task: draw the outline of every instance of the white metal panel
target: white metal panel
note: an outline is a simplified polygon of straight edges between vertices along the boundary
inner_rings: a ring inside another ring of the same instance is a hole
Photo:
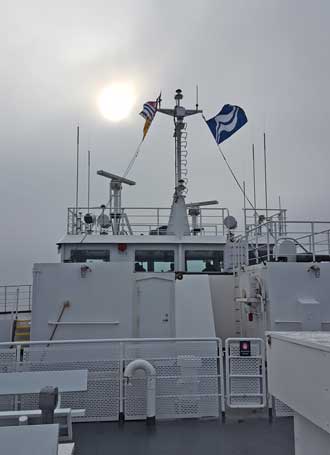
[[[50,425],[37,425],[15,426],[0,427],[1,453],[8,455],[33,455],[37,454],[48,455],[57,455],[58,445],[58,438],[59,428],[57,424]]]
[[[226,364],[226,383],[227,405],[232,408],[261,408],[266,406],[267,401],[265,363],[265,354],[264,343],[262,339],[248,338],[230,338],[226,340],[225,348]],[[240,343],[245,341],[249,342],[251,348],[250,355],[246,356],[241,355],[240,350]]]
[[[69,306],[62,315],[61,322],[79,322],[80,324],[72,325],[68,324],[58,326],[53,339],[117,338],[133,336],[132,317],[134,277],[132,263],[115,262],[117,263],[101,263],[87,264],[90,270],[85,274],[81,274],[81,263],[38,264],[34,265],[33,296],[32,308],[33,316],[31,331],[31,340],[48,340],[54,328],[53,322],[57,321],[64,303],[69,301]],[[101,321],[109,324],[97,324]]]
[[[0,373],[0,394],[3,395],[18,394],[39,393],[42,388],[46,386],[51,386],[58,387],[60,393],[61,392],[82,391],[87,390],[87,370],[68,370],[66,371],[52,371],[30,372]]]
[[[73,455],[74,451],[74,449],[75,443],[61,443],[63,444],[59,444],[58,449],[58,455]]]
[[[330,455],[330,435],[326,432],[313,424],[299,414],[294,414],[294,426],[295,448],[295,455],[309,455],[313,454],[318,455]]]
[[[212,236],[187,236],[181,237],[169,235],[163,236],[157,236],[149,235],[151,236],[132,235],[126,236],[120,235],[118,236],[92,235],[87,238],[85,234],[79,235],[65,235],[57,244],[67,244],[78,245],[85,244],[116,244],[121,243],[145,245],[160,244],[158,245],[167,244],[187,244],[196,245],[211,244],[219,246],[219,244],[226,245],[226,237],[222,235]]]
[[[240,287],[239,292],[241,297],[243,289],[248,290],[248,297],[255,297],[255,277],[259,277],[266,294],[266,312],[262,315],[260,304],[258,310],[259,314],[254,316],[254,322],[248,321],[247,315],[243,320],[244,329],[243,336],[254,337],[264,337],[265,330],[284,331],[313,330],[330,330],[330,306],[327,301],[330,294],[330,263],[319,263],[320,273],[319,277],[309,270],[312,263],[297,263],[269,262],[265,265],[261,264],[247,267],[245,271],[240,273]],[[246,313],[250,310],[246,307]]]
[[[0,319],[0,342],[5,342],[11,339],[11,331],[13,323],[12,319],[8,318],[3,318],[5,319]]]
[[[235,311],[234,290],[234,275],[209,275],[210,289],[211,291],[212,303],[216,336],[221,338],[224,342],[225,338],[239,336],[242,334],[237,332],[237,320],[240,319],[240,312]]]
[[[137,336],[142,338],[163,337],[167,338],[174,335],[174,273],[172,277],[159,277],[155,276],[138,279],[136,282],[137,300],[137,306],[136,310],[137,316],[136,322],[137,332]]]
[[[175,303],[176,337],[215,337],[215,328],[209,279],[208,275],[184,275],[182,280],[175,280]]]
[[[291,321],[292,330],[322,330],[322,323],[330,322],[330,308],[329,304],[330,286],[330,263],[320,263],[320,275],[318,279],[313,272],[308,271],[310,267],[311,263],[268,263],[265,277],[267,282],[271,320],[268,329],[277,331],[289,329]],[[286,279],[290,275],[290,280]]]
[[[267,343],[267,356],[269,368],[268,377],[269,391],[277,398],[285,403],[298,413],[324,430],[330,433],[330,333],[303,332],[297,333],[270,332],[270,344]],[[322,341],[318,343],[318,339]]]

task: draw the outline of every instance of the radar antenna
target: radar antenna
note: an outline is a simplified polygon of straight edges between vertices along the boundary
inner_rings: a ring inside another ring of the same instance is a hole
[[[191,217],[192,223],[192,233],[194,236],[201,232],[202,228],[200,222],[200,226],[198,226],[198,218],[201,214],[201,210],[200,207],[202,206],[217,205],[219,202],[216,200],[209,200],[207,201],[193,202],[185,205],[188,209],[188,213]]]
[[[132,233],[132,231],[128,220],[127,215],[122,212],[121,199],[122,183],[132,186],[136,184],[136,182],[109,172],[102,170],[98,170],[96,174],[109,179],[110,181],[110,195],[109,202],[110,210],[109,208],[112,230],[114,235],[121,235],[120,228],[121,222],[122,220],[126,221],[127,226],[130,233]]]

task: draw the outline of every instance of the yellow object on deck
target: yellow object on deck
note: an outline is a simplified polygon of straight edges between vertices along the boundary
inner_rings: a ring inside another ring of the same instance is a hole
[[[14,337],[13,341],[29,341],[30,339],[30,335],[31,321],[29,320],[21,320],[17,319],[14,324]]]

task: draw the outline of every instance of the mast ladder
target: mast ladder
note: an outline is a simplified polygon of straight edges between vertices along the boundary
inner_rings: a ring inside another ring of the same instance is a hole
[[[184,123],[184,127],[182,132],[181,135],[181,171],[182,179],[184,182],[185,188],[184,193],[187,194],[188,190],[187,186],[188,182],[188,170],[187,166],[188,162],[187,156],[188,158],[187,139],[188,135],[187,130],[187,123]]]

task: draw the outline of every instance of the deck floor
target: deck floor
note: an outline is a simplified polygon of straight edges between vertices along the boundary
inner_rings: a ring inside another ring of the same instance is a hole
[[[226,455],[294,455],[293,418],[276,419],[272,424],[268,420],[256,418],[243,421],[233,421],[224,424],[217,420],[187,420],[158,422],[154,428],[145,426],[145,422],[126,422],[123,426],[113,422],[91,423],[80,423],[74,425],[74,440],[76,444],[75,455],[107,455],[111,454],[134,455]]]

